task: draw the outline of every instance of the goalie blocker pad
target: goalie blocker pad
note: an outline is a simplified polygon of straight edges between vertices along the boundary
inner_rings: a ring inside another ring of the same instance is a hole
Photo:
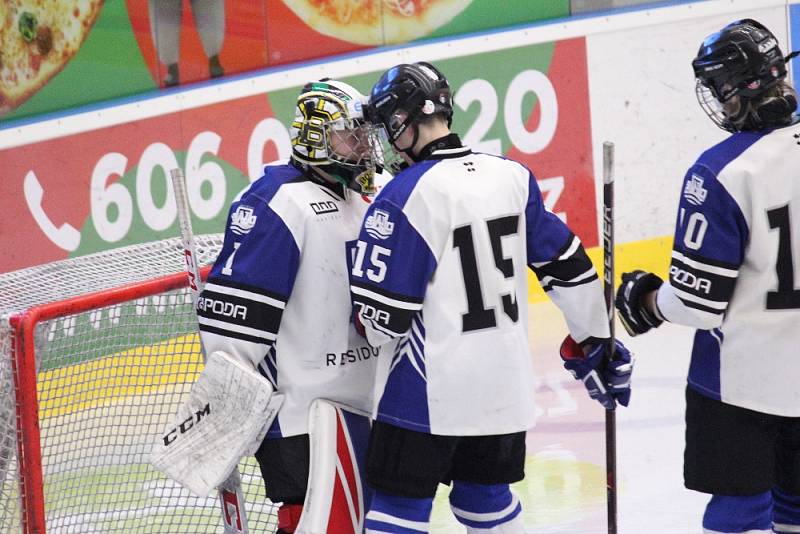
[[[153,466],[195,494],[204,497],[226,480],[243,456],[250,454],[260,443],[282,404],[283,395],[274,393],[273,386],[248,363],[244,363],[221,351],[214,351],[207,359],[204,370],[193,386],[187,399],[155,445],[150,460]]]
[[[361,534],[364,529],[364,520],[371,495],[368,491],[365,481],[365,462],[370,429],[370,415],[344,405],[317,398],[312,404],[309,413],[310,456],[309,481],[302,514],[296,532],[298,534]]]

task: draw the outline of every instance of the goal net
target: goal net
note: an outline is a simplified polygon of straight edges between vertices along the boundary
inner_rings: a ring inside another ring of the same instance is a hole
[[[0,532],[148,533],[217,533],[223,530],[217,495],[200,499],[159,473],[148,463],[149,451],[176,412],[202,368],[202,357],[194,312],[183,264],[183,249],[178,238],[111,250],[0,275]],[[249,526],[252,532],[273,532],[277,527],[277,508],[266,499],[257,463],[250,457],[240,463]],[[198,261],[206,273],[222,245],[220,234],[196,237]]]

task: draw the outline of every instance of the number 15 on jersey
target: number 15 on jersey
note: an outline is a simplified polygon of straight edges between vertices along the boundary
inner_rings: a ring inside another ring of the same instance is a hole
[[[386,248],[378,245],[372,245],[368,265],[366,269],[366,278],[375,283],[380,283],[385,279],[387,270],[387,265],[384,260],[391,255],[391,249]],[[366,242],[359,240],[351,251],[353,264],[352,271],[352,275],[359,278],[365,276],[364,264],[367,252],[370,247]]]

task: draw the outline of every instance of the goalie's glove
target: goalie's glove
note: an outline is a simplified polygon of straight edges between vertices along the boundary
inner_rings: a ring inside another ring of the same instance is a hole
[[[644,300],[645,295],[660,288],[663,282],[661,278],[654,274],[639,270],[631,272],[622,274],[622,281],[615,298],[615,305],[619,313],[621,321],[627,332],[632,336],[642,334],[661,325],[664,320],[646,308]]]
[[[615,350],[613,359],[609,360],[605,357],[607,352],[605,343],[597,345],[590,350],[588,354],[584,354],[583,349],[571,336],[567,336],[561,345],[560,354],[566,369],[572,374],[574,378],[583,382],[591,398],[597,401],[609,410],[615,409],[616,403],[627,406],[630,400],[631,390],[630,380],[633,368],[633,361],[631,353],[619,340],[615,340]]]

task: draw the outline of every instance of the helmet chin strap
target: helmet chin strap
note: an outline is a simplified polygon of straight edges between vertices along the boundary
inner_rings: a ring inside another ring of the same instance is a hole
[[[408,148],[402,149],[397,146],[396,141],[392,142],[393,147],[400,152],[401,152],[414,162],[418,162],[418,155],[415,155],[413,151],[414,147],[417,145],[419,138],[420,132],[417,124],[412,122],[412,123],[408,125],[408,128],[413,128],[413,137],[411,142]]]

